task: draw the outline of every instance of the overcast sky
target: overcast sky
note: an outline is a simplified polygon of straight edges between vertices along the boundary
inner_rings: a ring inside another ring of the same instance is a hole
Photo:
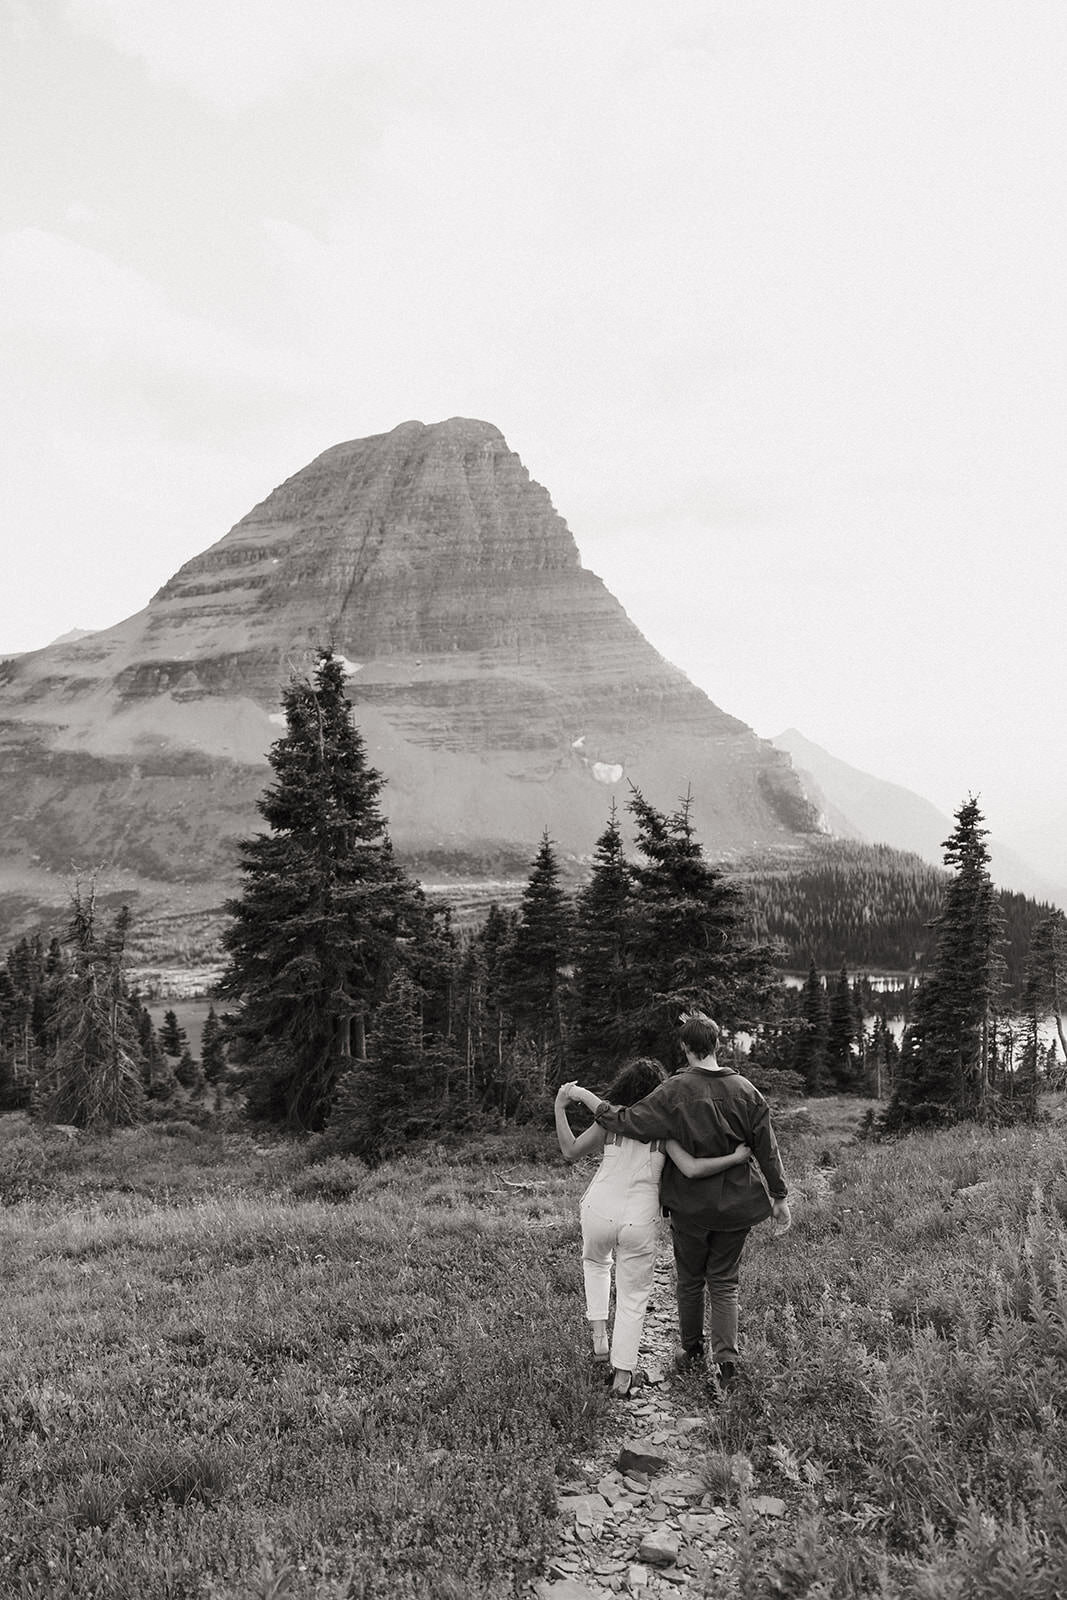
[[[1067,7],[1059,0],[301,0],[0,0],[0,131],[6,156],[0,220],[0,514],[5,520],[0,653],[36,648],[72,627],[104,627],[141,608],[167,577],[323,448],[408,421],[466,415],[494,421],[569,522],[582,553],[654,644],[726,708],[769,737],[791,724],[844,760],[917,790],[949,812],[976,790],[994,831],[1021,840],[1066,811],[1067,741],[1060,728],[1065,578]]]

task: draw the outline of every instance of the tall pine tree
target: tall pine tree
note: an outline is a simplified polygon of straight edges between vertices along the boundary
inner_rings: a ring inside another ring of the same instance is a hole
[[[384,779],[369,763],[345,693],[343,662],[325,651],[311,680],[293,680],[282,697],[288,727],[269,753],[276,779],[258,803],[270,830],[240,844],[243,894],[226,905],[233,920],[222,940],[230,958],[218,991],[237,1005],[225,1024],[248,1096],[248,1113],[298,1129],[321,1128],[340,1074],[366,1055],[366,1026],[426,909],[420,889],[397,867],[378,802]]]
[[[601,1082],[611,1075],[619,1058],[630,1049],[632,1041],[631,1007],[633,998],[630,959],[632,879],[613,802],[608,823],[596,844],[590,881],[577,896],[574,937],[574,1027],[573,1054],[575,1067],[588,1067]]]
[[[807,1093],[811,1095],[824,1094],[827,1089],[827,1051],[829,1028],[829,1010],[825,987],[812,959],[807,978],[800,992],[799,1009],[799,1022],[794,1048],[793,1068],[803,1079]]]
[[[566,969],[571,955],[572,913],[569,898],[561,885],[558,863],[546,828],[524,892],[504,973],[504,989],[507,1008],[530,1042],[540,1089],[562,1082],[566,1051],[566,1017],[570,987]]]
[[[905,1050],[886,1118],[887,1127],[895,1129],[930,1121],[953,1121],[985,1114],[991,1103],[990,1071],[1002,977],[1002,916],[990,874],[983,815],[973,795],[956,812],[956,827],[944,846],[946,866],[956,869],[947,886],[941,911],[933,923],[935,941],[932,959],[916,995]]]
[[[740,890],[706,860],[691,821],[689,797],[673,814],[660,813],[635,788],[628,806],[635,819],[640,858],[632,867],[633,891],[630,903],[629,961],[632,978],[630,1013],[633,1047],[669,1063],[675,1047],[681,1013],[704,1009],[729,1030],[754,1024],[772,982],[769,951],[748,944],[741,936],[742,902]]]
[[[847,970],[842,964],[829,1000],[829,1010],[826,1041],[826,1058],[830,1083],[838,1093],[855,1093],[861,1089],[861,1056],[858,1047],[862,1039],[862,1023],[857,1021],[857,1008]]]

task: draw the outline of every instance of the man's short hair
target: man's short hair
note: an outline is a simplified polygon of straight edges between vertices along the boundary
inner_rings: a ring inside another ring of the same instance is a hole
[[[715,1053],[720,1033],[719,1025],[709,1017],[698,1013],[688,1015],[681,1028],[679,1041],[698,1059],[702,1059]]]

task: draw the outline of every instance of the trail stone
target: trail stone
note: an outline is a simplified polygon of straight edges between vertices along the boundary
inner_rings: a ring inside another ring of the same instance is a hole
[[[540,1580],[535,1591],[540,1600],[602,1600],[605,1592],[600,1586],[593,1588],[579,1580],[566,1577],[558,1580]]]
[[[642,1440],[629,1442],[623,1445],[616,1460],[616,1468],[624,1474],[632,1476],[634,1473],[655,1474],[664,1470],[668,1464],[666,1457],[653,1453],[646,1447],[651,1441]]]
[[[729,1524],[729,1519],[721,1512],[691,1512],[681,1514],[678,1519],[679,1525],[688,1538],[701,1538],[716,1539]]]
[[[613,1476],[606,1475],[598,1481],[596,1487],[597,1493],[612,1507],[621,1497],[624,1491],[618,1479]]]
[[[644,1514],[648,1520],[656,1523],[664,1521],[668,1519],[670,1515],[670,1508],[662,1501],[657,1500],[654,1504],[645,1511]]]
[[[560,1497],[558,1504],[560,1513],[564,1515],[572,1515],[578,1525],[590,1523],[596,1520],[601,1520],[607,1515],[608,1503],[601,1494],[588,1494],[568,1495]]]
[[[706,1419],[702,1417],[692,1416],[678,1419],[675,1425],[676,1433],[683,1435],[687,1435],[705,1427]]]
[[[680,1535],[668,1529],[657,1529],[646,1534],[642,1540],[638,1552],[639,1561],[659,1567],[667,1567],[676,1564],[680,1548]]]
[[[784,1516],[786,1509],[785,1501],[776,1497],[761,1495],[753,1498],[751,1502],[753,1510],[759,1514],[776,1518]]]
[[[627,1570],[626,1582],[629,1589],[633,1591],[647,1586],[650,1574],[647,1565],[640,1563],[631,1563]]]
[[[678,1473],[656,1477],[655,1483],[656,1492],[663,1496],[671,1495],[684,1497],[701,1498],[707,1488],[703,1478],[691,1473]]]

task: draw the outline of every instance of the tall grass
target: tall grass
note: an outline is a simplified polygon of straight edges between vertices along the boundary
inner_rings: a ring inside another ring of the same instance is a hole
[[[517,1595],[554,1547],[555,1483],[595,1447],[607,1402],[586,1365],[575,1204],[586,1174],[563,1169],[542,1141],[437,1152],[378,1167],[241,1135],[162,1125],[72,1144],[0,1118],[0,1292],[4,1330],[0,1352],[0,1594],[44,1600],[236,1600]],[[744,1600],[1062,1600],[1067,1588],[1067,1122],[997,1133],[969,1128],[870,1146],[852,1136],[862,1106],[817,1101],[779,1121],[797,1221],[783,1241],[757,1229],[743,1261],[742,1338],[753,1387],[712,1412],[709,1450],[694,1461],[717,1496],[733,1496]],[[752,1515],[746,1496],[780,1494],[790,1507],[782,1524]]]
[[[0,1433],[7,1464],[0,1490],[0,1594],[61,1600],[92,1597],[451,1596],[504,1593],[541,1566],[552,1541],[556,1473],[591,1443],[605,1401],[575,1351],[582,1313],[569,1191],[509,1190],[494,1174],[409,1162],[366,1177],[364,1192],[341,1203],[250,1191],[172,1200],[138,1191],[135,1167],[125,1193],[112,1190],[81,1203],[47,1194],[0,1212],[0,1290],[10,1331],[0,1354]],[[156,1170],[161,1132],[139,1131],[147,1171]],[[179,1162],[198,1147],[169,1140],[168,1160]]]
[[[724,1411],[715,1446],[749,1449],[805,1502],[804,1535],[769,1562],[758,1592],[782,1596],[920,1596],[940,1600],[1053,1600],[1067,1593],[1067,1145],[1064,1124],[996,1134],[974,1128],[929,1134],[878,1146],[851,1144],[798,1174],[795,1230],[780,1244],[758,1231],[750,1243],[745,1302],[746,1348],[761,1404],[743,1422]]]

